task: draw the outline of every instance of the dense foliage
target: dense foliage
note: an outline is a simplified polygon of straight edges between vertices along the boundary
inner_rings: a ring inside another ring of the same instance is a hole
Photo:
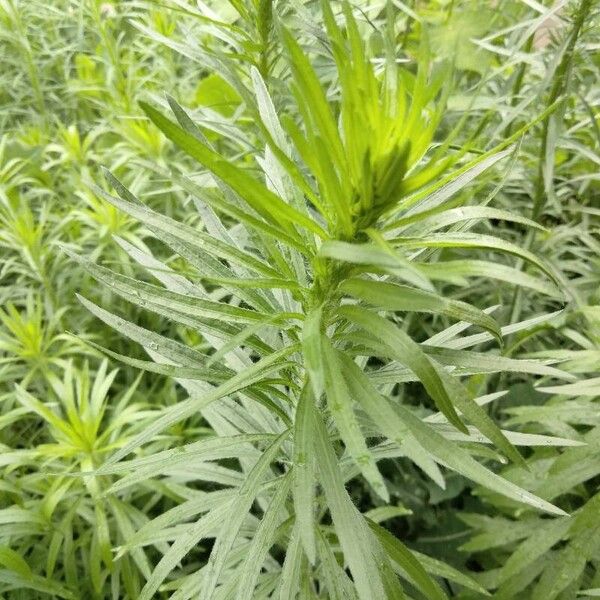
[[[0,0],[0,445],[0,597],[10,599],[64,598],[133,599],[434,599],[570,600],[600,596],[600,40],[598,3],[593,0],[536,1],[262,0],[132,2]]]

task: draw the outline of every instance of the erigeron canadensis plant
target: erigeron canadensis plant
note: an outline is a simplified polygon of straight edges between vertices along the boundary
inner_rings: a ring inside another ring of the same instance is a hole
[[[510,154],[514,143],[556,105],[491,149],[470,158],[470,142],[452,150],[469,114],[442,140],[436,138],[452,80],[450,68],[431,60],[424,30],[415,71],[397,65],[391,25],[384,60],[374,61],[362,38],[349,4],[343,3],[343,27],[326,1],[321,3],[326,48],[336,69],[328,91],[293,33],[280,23],[275,23],[294,98],[293,106],[279,112],[259,67],[240,75],[225,56],[215,58],[223,76],[238,92],[253,123],[245,122],[249,132],[258,131],[264,152],[254,152],[252,164],[217,152],[191,117],[169,97],[177,124],[146,102],[141,108],[166,137],[212,176],[215,186],[202,185],[174,170],[171,181],[189,194],[202,218],[203,228],[190,226],[150,209],[109,172],[107,178],[117,197],[96,188],[95,193],[138,221],[188,265],[182,272],[124,241],[122,248],[161,285],[128,276],[73,255],[99,282],[132,304],[201,334],[203,344],[193,347],[122,318],[82,297],[81,301],[97,317],[146,349],[152,361],[132,358],[99,346],[107,355],[144,370],[177,378],[190,397],[169,407],[93,472],[95,478],[124,473],[121,487],[159,477],[164,484],[211,485],[211,491],[185,501],[145,524],[121,546],[119,557],[151,545],[162,554],[138,598],[153,599],[162,585],[172,598],[361,598],[447,598],[438,576],[482,594],[480,584],[428,556],[413,551],[354,504],[344,485],[359,476],[384,506],[393,501],[378,464],[383,459],[409,458],[435,485],[444,488],[446,471],[453,471],[501,497],[518,510],[564,516],[564,510],[485,467],[481,460],[498,459],[521,467],[526,463],[516,446],[570,446],[580,441],[499,429],[485,408],[498,394],[476,397],[462,377],[506,371],[559,380],[574,377],[543,362],[510,358],[467,349],[532,326],[532,320],[501,327],[489,310],[436,293],[435,280],[483,275],[561,298],[552,270],[541,258],[498,235],[470,231],[491,218],[543,231],[537,222],[485,205],[458,206],[454,195]],[[201,413],[215,436],[154,453],[151,443],[175,425]],[[533,265],[538,275],[471,257],[448,261],[434,250],[447,248],[510,255]],[[425,339],[413,335],[406,314],[423,315],[438,331]],[[407,403],[397,384],[417,381],[426,391]],[[216,539],[206,562],[193,551],[208,538]],[[484,331],[460,337],[470,325]],[[228,141],[245,137],[241,128]]]

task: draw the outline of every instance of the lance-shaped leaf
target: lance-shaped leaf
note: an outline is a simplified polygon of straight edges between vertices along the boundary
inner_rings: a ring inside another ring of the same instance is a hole
[[[386,310],[395,311],[421,312],[445,315],[455,319],[469,322],[478,325],[493,334],[497,339],[501,340],[500,328],[494,318],[473,306],[467,303],[443,297],[431,292],[420,290],[406,286],[379,281],[353,278],[345,281],[340,285],[340,290],[366,302]]]
[[[280,435],[261,456],[246,478],[243,485],[239,489],[230,506],[227,517],[220,531],[208,561],[207,568],[204,578],[201,597],[208,599],[214,598],[215,589],[223,571],[228,555],[233,546],[243,522],[253,503],[272,462],[276,459],[280,446],[289,434],[289,430]]]
[[[345,488],[337,460],[326,429],[316,410],[313,414],[313,425],[315,432],[315,452],[320,474],[320,479],[332,517],[334,526],[361,600],[369,600],[386,597],[386,570],[391,570],[387,557],[367,525],[366,521],[353,504]]]
[[[338,309],[338,314],[357,324],[386,342],[386,354],[392,351],[395,359],[402,363],[415,373],[439,409],[453,425],[462,432],[467,433],[466,427],[457,414],[449,395],[437,371],[431,361],[418,344],[411,339],[406,333],[394,326],[388,321],[364,309],[353,306],[344,306]]]
[[[324,384],[328,406],[348,452],[358,466],[362,474],[373,489],[385,502],[389,502],[389,494],[372,454],[368,448],[353,407],[353,397],[341,372],[341,364],[338,359],[337,354],[330,341],[323,335],[321,345],[322,353],[321,360]]]
[[[299,536],[306,555],[313,565],[316,557],[315,540],[315,507],[316,494],[315,483],[316,467],[314,447],[314,433],[312,425],[312,413],[315,409],[315,399],[310,387],[305,385],[297,405],[294,423],[294,450],[293,457],[294,461],[292,491]]]
[[[203,144],[194,136],[175,124],[151,106],[144,102],[140,102],[140,106],[156,126],[172,141],[179,147],[209,170],[247,202],[255,211],[272,223],[278,224],[283,220],[291,231],[294,225],[300,226],[323,238],[328,236],[321,226],[305,214],[287,204],[278,196],[261,183],[233,164]]]

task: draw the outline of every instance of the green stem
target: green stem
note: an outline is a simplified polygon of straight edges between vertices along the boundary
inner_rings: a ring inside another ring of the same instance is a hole
[[[527,67],[527,62],[523,61],[519,67],[513,86],[511,94],[511,107],[515,107],[517,105],[525,74]],[[533,44],[534,35],[531,35],[528,39],[525,45],[525,52],[530,53]],[[504,137],[508,137],[511,135],[514,121],[511,121],[507,126],[504,132]]]
[[[554,104],[567,88],[574,54],[574,48],[584,22],[590,11],[593,0],[581,0],[573,24],[564,53],[554,75],[553,84],[547,102],[547,106]],[[539,151],[538,170],[534,193],[534,199],[532,211],[532,220],[538,220],[544,209],[546,198],[545,192],[544,175],[546,160],[546,152],[551,113],[543,119],[542,137]],[[511,322],[516,322],[520,318],[523,295],[522,288],[517,288],[514,293],[511,309]],[[533,244],[535,237],[534,230],[530,230],[525,240],[525,248],[529,249]],[[524,267],[522,261],[518,268]]]
[[[548,106],[552,105],[568,87],[574,54],[574,49],[582,27],[590,12],[593,0],[581,0],[578,8],[564,53],[553,79],[553,83],[547,103]],[[543,122],[542,138],[539,153],[537,181],[534,192],[534,200],[532,214],[534,220],[538,220],[545,206],[546,198],[544,176],[549,127],[551,118],[549,115]]]

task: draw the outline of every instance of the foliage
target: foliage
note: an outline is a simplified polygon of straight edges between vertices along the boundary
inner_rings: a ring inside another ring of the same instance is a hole
[[[591,0],[558,3],[504,2],[501,11],[484,2],[334,2],[250,0],[204,3],[171,0],[166,4],[61,0],[48,6],[35,0],[0,0],[0,49],[3,59],[0,117],[5,133],[0,143],[0,376],[2,468],[0,519],[0,594],[7,598],[352,598],[575,599],[599,594],[600,294],[598,74],[598,5]]]

